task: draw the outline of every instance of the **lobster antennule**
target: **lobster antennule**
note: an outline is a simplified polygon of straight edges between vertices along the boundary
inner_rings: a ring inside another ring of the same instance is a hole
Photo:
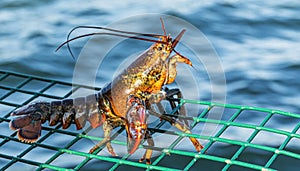
[[[182,37],[186,30],[184,28],[177,36],[173,41],[172,44],[172,49],[174,49]]]
[[[193,67],[193,66],[190,60],[186,57],[182,55],[178,52],[175,50],[176,45],[177,45],[182,37],[186,30],[184,28],[177,36],[173,41],[172,44],[172,51],[176,53],[176,54],[180,56],[182,61],[180,62],[183,62]]]

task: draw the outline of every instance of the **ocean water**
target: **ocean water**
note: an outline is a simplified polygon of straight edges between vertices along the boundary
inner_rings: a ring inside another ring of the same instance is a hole
[[[222,97],[216,97],[215,101],[244,105],[258,106],[292,112],[300,113],[300,79],[298,79],[300,71],[300,19],[299,14],[300,2],[295,0],[276,1],[268,0],[264,1],[244,0],[226,0],[220,1],[216,0],[200,2],[186,1],[173,1],[169,0],[161,2],[144,1],[138,2],[132,0],[120,1],[113,0],[109,1],[84,1],[75,0],[71,2],[61,1],[51,1],[1,0],[0,5],[0,69],[45,77],[46,78],[73,82],[77,61],[72,58],[65,46],[56,53],[55,49],[66,40],[67,33],[73,28],[80,25],[111,26],[119,26],[115,29],[145,32],[154,27],[161,28],[159,18],[140,20],[132,24],[127,24],[121,21],[131,21],[142,16],[162,16],[166,15],[176,17],[192,25],[200,31],[213,52],[202,51],[204,55],[203,60],[208,59],[212,54],[218,61],[218,69],[222,82]],[[101,71],[96,73],[96,86],[101,87],[111,80],[117,69],[125,62],[127,57],[143,50],[152,43],[130,41],[113,48],[109,55],[114,57],[108,58],[107,64],[103,65]],[[218,93],[218,84],[211,84],[210,75],[207,71],[208,66],[203,61],[196,63],[195,67],[200,78],[196,78],[202,100],[214,100],[210,87],[217,86],[214,90]],[[80,40],[71,44],[75,57],[79,55],[85,44],[85,40]],[[167,32],[179,32],[180,24],[168,28],[168,17],[165,20]],[[99,51],[105,51],[108,40],[104,39],[99,44]],[[202,41],[193,38],[184,40],[201,46]],[[187,81],[180,85],[186,88],[190,86]],[[280,127],[284,124],[279,119],[276,123]],[[189,73],[181,72],[177,74],[182,77]],[[76,34],[85,33],[84,29]],[[186,54],[193,54],[183,49]]]

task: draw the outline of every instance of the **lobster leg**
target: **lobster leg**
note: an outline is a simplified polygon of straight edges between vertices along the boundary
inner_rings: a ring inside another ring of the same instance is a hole
[[[185,133],[190,134],[191,132],[185,125],[173,119],[173,121],[169,123],[173,123],[171,124],[180,130]],[[197,139],[193,137],[189,137],[189,138],[198,152],[202,151],[200,150],[204,148]],[[169,119],[170,118],[166,119],[169,120]]]
[[[156,93],[149,94],[147,98],[149,99],[147,103],[147,107],[149,108],[149,105],[155,103],[158,105],[160,105],[160,103],[159,102],[164,99],[168,100],[169,101],[172,108],[173,110],[176,106],[175,100],[176,102],[177,100],[179,104],[179,102],[178,99],[183,98],[182,94],[180,90],[176,88],[174,89],[169,89],[166,87],[165,86],[164,90],[160,91]],[[184,105],[180,107],[179,112],[177,110],[176,113],[178,115],[187,116],[186,111]],[[180,121],[183,121],[186,126],[189,127],[189,123],[188,120],[184,119],[180,119]],[[173,97],[176,96],[178,97]]]
[[[191,132],[188,127],[184,124],[182,123],[170,116],[165,116],[167,115],[160,114],[152,110],[149,110],[150,113],[160,118],[160,119],[168,121],[171,125],[175,127],[181,131],[185,133],[190,134]],[[197,139],[193,137],[189,137],[189,138],[197,151],[199,152],[204,148]]]
[[[109,152],[114,156],[116,156],[116,153],[114,152],[110,142],[110,134],[113,129],[113,128],[106,120],[103,125],[104,135],[104,139],[97,144],[91,149],[90,149],[89,153],[93,153],[100,147],[105,144],[106,144],[107,147]]]
[[[150,159],[152,155],[153,150],[151,149],[146,149],[146,150],[143,156],[139,161],[139,162],[143,162],[146,158],[146,164],[151,164],[151,160]],[[150,131],[147,131],[145,136],[145,140],[146,139],[149,146],[152,147],[154,146],[154,142],[152,137],[150,133],[148,132]]]
[[[167,89],[169,88],[165,87],[164,90],[166,93],[166,99],[169,100],[170,104],[173,110],[176,106],[175,102],[174,97],[174,96],[178,96],[176,97],[175,98],[178,99],[183,98],[182,94],[180,90],[181,89],[176,88],[172,89]],[[179,110],[180,111],[176,111],[176,114],[184,116],[187,116],[186,112],[185,107],[186,106],[182,105]],[[184,122],[184,124],[188,127],[190,127],[189,123],[187,119],[179,119],[179,120]],[[179,101],[178,102],[179,104]]]

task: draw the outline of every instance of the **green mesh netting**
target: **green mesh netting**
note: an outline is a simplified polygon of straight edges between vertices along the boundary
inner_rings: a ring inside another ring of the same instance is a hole
[[[151,147],[160,154],[152,159],[152,165],[140,163],[129,155],[118,157],[112,157],[108,155],[101,155],[102,148],[98,149],[99,155],[87,153],[90,147],[81,146],[87,141],[94,140],[100,141],[101,137],[86,135],[91,129],[77,131],[73,128],[63,130],[60,125],[53,128],[44,123],[42,136],[36,143],[28,144],[18,141],[15,131],[9,129],[10,114],[15,108],[29,103],[34,100],[49,100],[66,98],[79,89],[94,89],[96,88],[52,80],[5,71],[0,71],[0,170],[17,170],[21,168],[25,170],[90,170],[97,168],[109,168],[109,170],[203,170],[268,170],[295,169],[300,167],[299,140],[300,115],[298,114],[269,109],[201,101],[182,99],[169,115],[173,115],[181,105],[198,105],[202,107],[197,117],[182,117],[191,121],[192,134],[185,134],[175,129],[164,130],[162,121],[150,128],[152,132],[159,134],[171,135],[177,137],[166,147]],[[180,144],[188,142],[186,137],[195,137],[206,147],[198,154],[191,146],[191,150],[180,149]],[[211,136],[205,136],[194,130],[198,129],[205,124],[217,124],[217,131]],[[124,129],[120,128],[112,135],[112,145],[124,146],[126,149],[126,138],[124,141],[116,139]],[[221,109],[225,112],[220,120],[208,118],[208,113],[219,111],[215,109]],[[56,135],[67,138],[62,143],[56,143]],[[151,148],[144,144],[139,148]],[[276,123],[280,120],[281,124]]]

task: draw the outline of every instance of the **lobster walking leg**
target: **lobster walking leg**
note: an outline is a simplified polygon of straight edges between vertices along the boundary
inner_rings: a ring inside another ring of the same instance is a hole
[[[165,120],[169,122],[172,126],[174,126],[181,131],[185,133],[190,134],[191,132],[187,126],[170,116],[165,116],[167,115],[160,114],[152,110],[149,110],[149,114],[150,112],[151,114],[156,116],[163,120]],[[191,141],[195,148],[198,152],[202,150],[200,149],[203,149],[203,147],[197,139],[193,137],[189,137],[189,138]]]
[[[151,149],[146,149],[146,150],[143,156],[139,161],[139,162],[143,162],[146,158],[146,164],[151,164],[151,160],[150,159],[152,155],[153,150]],[[152,147],[154,146],[154,142],[152,137],[150,133],[148,132],[150,131],[147,131],[145,137],[146,140],[149,146]]]
[[[103,125],[104,135],[104,139],[98,143],[91,149],[90,149],[89,153],[93,153],[100,147],[105,144],[106,144],[107,147],[109,152],[114,156],[116,156],[116,153],[114,152],[112,147],[110,143],[110,134],[113,129],[113,127],[107,122],[109,121],[105,121]]]
[[[174,119],[169,123],[173,123],[171,124],[180,130],[185,133],[190,134],[191,132],[185,125],[179,122]],[[197,139],[193,137],[189,137],[189,138],[198,152],[202,151],[200,150],[204,148]],[[169,120],[171,118],[165,118],[165,120]]]
[[[181,89],[176,88],[172,89],[168,89],[167,86],[166,88],[164,88],[165,93],[166,91],[166,99],[169,100],[170,104],[173,110],[176,107],[175,100],[177,100],[179,104],[178,98],[179,99],[183,98],[183,96],[180,90]],[[185,111],[185,107],[186,106],[182,105],[179,110],[178,112],[177,110],[175,114],[185,116],[187,116],[186,109]],[[188,127],[190,127],[189,123],[187,119],[179,119],[180,121],[184,122],[184,124]],[[174,99],[174,96],[178,96],[176,97],[175,98],[177,99]]]
[[[148,99],[147,106],[149,110],[151,108],[150,104],[156,103],[159,106],[161,106],[160,101],[164,99],[169,100],[170,104],[173,110],[176,106],[175,100],[176,101],[179,103],[179,100],[177,99],[183,98],[181,91],[177,88],[173,89],[169,89],[166,87],[165,86],[164,90],[160,91],[156,93],[149,94],[148,97],[149,101]],[[185,116],[187,116],[186,111],[184,106],[181,106],[178,112],[177,110],[175,114]],[[189,123],[188,120],[179,118],[181,119],[178,120],[185,122],[183,123],[188,127],[189,127]],[[175,115],[174,117],[176,117]]]

